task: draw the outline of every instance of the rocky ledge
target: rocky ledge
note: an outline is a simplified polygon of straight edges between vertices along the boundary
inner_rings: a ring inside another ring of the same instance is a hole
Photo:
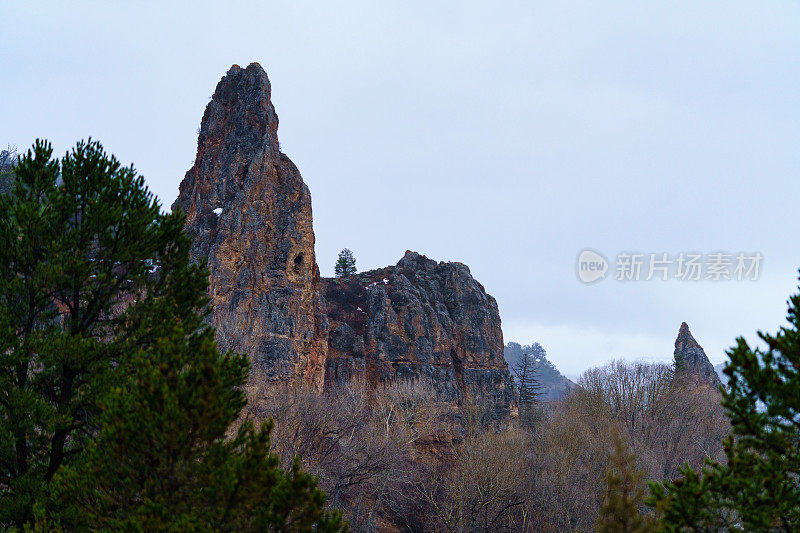
[[[401,378],[423,378],[432,382],[442,396],[451,401],[462,401],[468,394],[486,400],[500,410],[509,410],[514,402],[512,383],[503,354],[503,340],[497,303],[472,276],[466,264],[451,262],[437,262],[415,252],[407,251],[397,265],[355,275],[349,278],[322,279],[322,288],[330,327],[326,384],[342,383],[355,377],[363,377],[371,382]]]

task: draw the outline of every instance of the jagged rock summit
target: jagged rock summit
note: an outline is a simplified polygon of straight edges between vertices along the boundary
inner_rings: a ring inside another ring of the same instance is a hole
[[[396,265],[358,274],[347,278],[323,279],[322,284],[330,330],[326,385],[362,376],[370,381],[387,380],[398,378],[424,378],[430,381],[446,399],[458,401],[468,393],[487,400],[501,411],[509,410],[514,402],[513,386],[503,354],[504,345],[497,303],[472,276],[467,265],[455,262],[438,262],[408,250]]]
[[[192,258],[209,262],[212,317],[220,347],[251,355],[254,368],[251,379],[303,382],[321,390],[329,379],[332,385],[355,377],[372,383],[399,378],[428,378],[444,397],[458,401],[470,393],[490,400],[501,415],[514,407],[514,391],[503,355],[503,342],[497,303],[471,275],[467,267],[459,263],[438,263],[414,252],[407,252],[397,265],[343,279],[321,280],[316,262],[310,193],[295,165],[280,150],[277,137],[278,119],[270,99],[270,81],[261,66],[254,63],[243,69],[234,65],[218,84],[201,122],[196,160],[180,185],[180,193],[173,207],[187,213],[186,230],[193,239]]]
[[[683,322],[680,327],[678,336],[675,342],[675,350],[674,354],[676,362],[681,358],[684,362],[686,371],[693,373],[704,381],[716,387],[722,384],[717,373],[702,348],[692,335],[686,322]]]
[[[262,67],[254,62],[244,69],[235,64],[220,81],[204,113],[199,134],[196,160],[180,185],[180,193],[173,207],[182,209],[187,215],[186,228],[193,241],[192,255],[196,260],[207,260],[210,271],[210,290],[213,307],[212,320],[221,347],[249,354],[256,369],[267,379],[303,379],[318,388],[322,388],[327,351],[327,323],[318,289],[319,273],[315,257],[310,193],[298,170],[289,158],[280,152],[277,134],[278,118],[272,103],[270,82]]]

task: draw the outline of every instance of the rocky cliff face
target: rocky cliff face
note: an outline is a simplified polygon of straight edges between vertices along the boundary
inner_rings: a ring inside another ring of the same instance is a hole
[[[303,379],[318,388],[322,388],[327,350],[327,324],[318,290],[319,273],[315,258],[310,193],[295,165],[280,150],[277,136],[278,118],[270,99],[270,82],[261,66],[254,63],[244,69],[234,65],[218,84],[202,119],[196,160],[180,185],[180,194],[173,207],[182,209],[187,215],[186,228],[194,241],[193,257],[208,261],[213,312],[212,318],[221,347],[250,354],[256,369],[269,379]]]
[[[684,362],[686,371],[695,375],[704,381],[716,387],[722,384],[717,373],[707,357],[703,349],[697,342],[692,335],[687,324],[683,322],[680,327],[678,336],[675,342],[675,350],[674,354],[676,362],[680,360]]]
[[[437,263],[411,251],[395,266],[354,276],[347,280],[320,280],[315,257],[310,193],[293,163],[280,151],[277,137],[278,119],[270,99],[270,82],[258,63],[244,69],[234,65],[219,83],[202,119],[196,160],[180,185],[180,194],[173,207],[187,213],[186,229],[193,239],[193,258],[208,261],[213,312],[211,317],[221,347],[249,354],[256,370],[254,379],[301,380],[321,390],[327,378],[332,384],[363,376],[371,382],[395,378],[428,377],[445,397],[458,402],[470,391],[490,400],[498,409],[510,409],[514,403],[512,383],[503,355],[503,342],[497,303],[473,277],[466,266],[458,263]]]
[[[428,377],[446,398],[458,402],[468,391],[489,400],[499,409],[509,409],[514,401],[511,379],[503,355],[503,340],[497,303],[471,275],[468,267],[459,263],[436,262],[414,252],[407,252],[397,265],[359,274],[347,279],[323,279],[322,284],[330,330],[326,384],[340,383],[357,376],[364,376],[370,381],[400,378]]]

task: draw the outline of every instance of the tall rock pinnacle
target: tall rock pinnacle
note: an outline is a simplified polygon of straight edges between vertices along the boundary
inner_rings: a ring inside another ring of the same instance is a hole
[[[221,348],[251,355],[255,369],[269,380],[301,379],[319,388],[323,385],[327,352],[327,323],[318,289],[319,273],[315,257],[310,193],[295,165],[280,151],[277,135],[278,119],[271,101],[271,88],[266,72],[254,62],[244,70],[235,64],[220,81],[202,119],[195,162],[180,185],[180,193],[173,207],[182,209],[187,215],[186,228],[193,241],[193,258],[207,260],[210,271],[210,290],[213,306],[212,320]]]
[[[692,335],[687,324],[683,322],[680,327],[678,336],[675,342],[675,361],[682,359],[685,364],[686,371],[693,373],[715,387],[722,384],[713,366],[707,357],[703,349],[697,342]]]

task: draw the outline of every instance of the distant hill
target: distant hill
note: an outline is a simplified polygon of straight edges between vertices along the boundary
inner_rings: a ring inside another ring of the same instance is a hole
[[[0,194],[4,194],[10,191],[12,184],[13,180],[13,176],[10,172],[6,172],[0,171]]]
[[[561,374],[555,366],[547,359],[545,349],[538,343],[523,346],[514,342],[508,342],[504,349],[504,356],[511,370],[515,364],[520,361],[524,354],[532,355],[535,363],[536,375],[539,385],[538,396],[543,401],[554,401],[562,398],[577,385]]]
[[[0,195],[10,191],[13,181],[13,170],[17,160],[16,152],[10,148],[9,149],[0,151]]]
[[[722,383],[722,384],[727,385],[728,379],[728,378],[723,372],[726,363],[724,362],[714,366],[714,369],[719,377]]]

